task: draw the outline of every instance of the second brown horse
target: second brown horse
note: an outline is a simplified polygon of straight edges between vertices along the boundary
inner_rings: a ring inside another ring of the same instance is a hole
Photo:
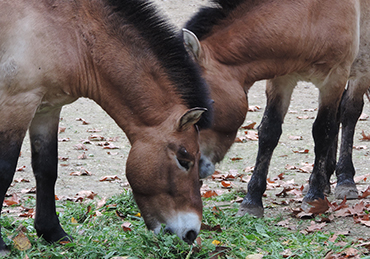
[[[336,140],[339,127],[339,119],[338,108],[349,77],[357,72],[361,66],[350,68],[359,51],[360,31],[367,18],[365,13],[369,8],[367,3],[358,0],[342,1],[328,0],[318,1],[304,0],[300,1],[282,0],[239,0],[235,1],[215,0],[213,7],[204,7],[186,24],[184,34],[185,43],[193,52],[203,71],[206,81],[210,84],[215,105],[215,117],[213,128],[201,132],[201,147],[202,157],[200,167],[202,177],[213,173],[214,164],[220,161],[234,141],[238,129],[244,121],[248,108],[248,91],[254,82],[264,79],[268,79],[266,88],[267,104],[262,121],[259,127],[259,147],[254,171],[248,186],[248,190],[238,214],[243,215],[247,213],[261,217],[263,212],[262,196],[266,188],[266,179],[271,158],[282,132],[282,124],[290,103],[292,92],[298,81],[308,81],[314,83],[319,90],[319,105],[317,117],[314,123],[312,132],[315,143],[315,163],[309,183],[310,187],[302,202],[304,208],[313,200],[324,198],[324,192],[330,191],[329,179],[335,168]],[[352,195],[357,191],[353,181],[353,175],[339,172],[337,190],[342,195]],[[366,86],[357,94],[362,98]],[[353,92],[350,87],[347,96]],[[362,64],[360,55],[358,63]]]

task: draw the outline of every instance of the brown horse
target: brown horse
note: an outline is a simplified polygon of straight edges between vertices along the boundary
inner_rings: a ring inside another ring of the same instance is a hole
[[[211,95],[215,102],[214,113],[214,123],[212,128],[201,132],[201,145],[202,159],[200,165],[201,175],[205,176],[213,172],[213,165],[221,160],[234,141],[238,129],[244,121],[248,107],[247,92],[256,80],[268,79],[266,88],[267,104],[262,121],[259,127],[259,148],[253,175],[248,185],[248,192],[239,210],[239,216],[248,213],[257,216],[263,216],[262,196],[266,188],[266,180],[271,157],[282,132],[282,123],[288,109],[293,90],[298,81],[310,81],[319,88],[319,105],[317,117],[313,126],[313,135],[315,143],[315,162],[310,181],[310,187],[302,202],[304,208],[313,200],[324,198],[324,192],[329,187],[329,178],[335,167],[335,147],[339,126],[338,108],[351,70],[351,66],[358,52],[359,46],[360,12],[365,6],[357,0],[343,1],[328,0],[320,1],[304,0],[300,1],[284,0],[238,0],[234,1],[214,0],[215,6],[202,8],[186,25],[184,36],[185,43],[193,52],[203,71],[204,77],[211,87]],[[346,179],[338,178],[338,186],[347,187]],[[195,36],[199,37],[200,43]]]
[[[206,83],[200,76],[200,70],[187,53],[180,38],[175,31],[157,12],[152,4],[146,1],[136,0],[121,1],[109,0],[48,1],[44,0],[16,1],[5,0],[0,3],[0,211],[7,190],[12,181],[23,138],[29,128],[32,152],[32,165],[37,184],[35,227],[37,234],[50,242],[70,239],[60,225],[56,213],[54,187],[57,176],[57,136],[59,116],[62,106],[72,102],[82,96],[93,99],[111,116],[127,135],[132,146],[127,162],[126,172],[135,198],[148,228],[158,233],[163,222],[168,230],[177,234],[182,240],[192,243],[199,232],[202,218],[202,206],[198,168],[200,154],[198,128],[205,128],[211,121],[211,104]],[[0,251],[5,249],[5,244],[0,237]]]

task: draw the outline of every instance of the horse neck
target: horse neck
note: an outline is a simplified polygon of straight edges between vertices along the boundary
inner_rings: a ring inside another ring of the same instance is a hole
[[[84,59],[79,62],[79,76],[78,83],[71,87],[75,88],[69,91],[76,95],[90,98],[99,104],[116,122],[125,132],[131,142],[135,141],[140,131],[149,128],[159,126],[167,120],[171,120],[172,113],[179,117],[185,112],[186,108],[179,96],[176,94],[172,84],[164,70],[149,49],[140,40],[134,41],[121,42],[113,35],[109,35],[104,31],[95,31],[93,35],[88,40],[89,44],[83,43]]]

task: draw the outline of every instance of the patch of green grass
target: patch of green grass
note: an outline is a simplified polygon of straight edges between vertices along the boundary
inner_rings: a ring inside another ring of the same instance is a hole
[[[193,248],[173,235],[161,233],[156,235],[146,229],[144,222],[141,217],[135,216],[139,211],[130,192],[126,192],[121,195],[112,197],[103,208],[97,209],[94,202],[87,203],[57,202],[60,220],[65,231],[74,237],[74,241],[65,245],[55,244],[49,244],[42,239],[37,237],[33,225],[33,219],[20,220],[15,222],[13,217],[2,216],[1,221],[4,240],[10,247],[10,254],[5,258],[25,258],[26,254],[30,258],[110,258],[116,256],[127,256],[131,258],[209,258],[212,253],[219,252],[220,258],[244,258],[248,255],[257,253],[263,254],[265,258],[283,258],[282,252],[289,250],[296,258],[323,258],[329,250],[338,251],[342,249],[327,241],[331,235],[318,232],[311,234],[302,234],[297,231],[290,231],[275,225],[282,218],[270,219],[258,219],[249,216],[241,217],[235,217],[238,208],[238,204],[232,204],[228,208],[216,210],[211,206],[205,206],[203,219],[204,224],[213,227],[219,225],[222,231],[210,231],[202,230],[199,236],[201,240],[201,246],[195,244]],[[32,248],[26,251],[19,251],[13,247],[10,237],[16,234],[16,229],[21,223],[29,230],[26,234],[32,243]],[[237,194],[233,193],[217,198],[223,201],[233,200]],[[130,231],[123,231],[121,226],[124,220],[131,223]],[[219,242],[218,248],[212,243],[215,239]],[[214,199],[205,199],[205,205],[209,202]],[[96,211],[102,214],[96,217]],[[342,236],[343,242],[348,237]],[[224,254],[221,249],[228,249]],[[323,245],[325,241],[327,245]]]

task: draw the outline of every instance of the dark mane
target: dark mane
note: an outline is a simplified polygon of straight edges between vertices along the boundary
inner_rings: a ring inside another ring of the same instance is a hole
[[[200,69],[191,58],[186,51],[179,33],[175,33],[175,27],[169,24],[162,16],[158,14],[157,10],[151,1],[141,0],[106,0],[116,14],[124,20],[134,25],[141,35],[147,42],[151,49],[167,72],[177,91],[184,101],[188,108],[203,107],[209,109],[198,123],[199,128],[205,128],[211,126],[212,108],[208,87],[200,73]]]
[[[210,32],[213,26],[217,25],[220,21],[224,19],[237,7],[242,3],[247,0],[210,0],[215,5],[212,7],[203,7],[186,23],[185,27],[197,35],[198,39],[201,40]],[[256,0],[252,0],[249,2],[256,2]]]

